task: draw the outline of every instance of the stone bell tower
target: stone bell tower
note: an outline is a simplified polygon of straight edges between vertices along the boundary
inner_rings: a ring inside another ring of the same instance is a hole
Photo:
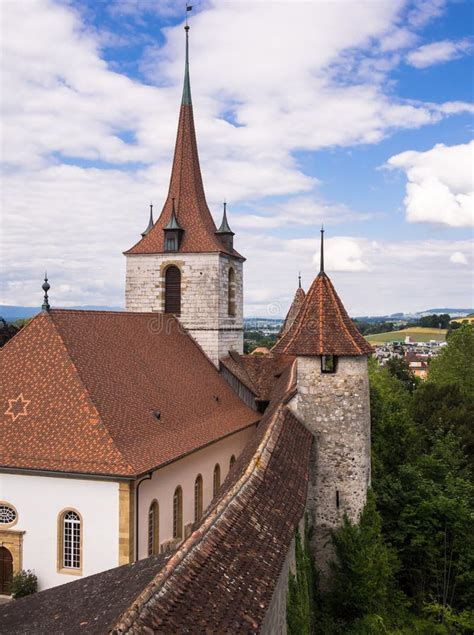
[[[289,405],[295,414],[314,434],[308,500],[308,509],[314,528],[313,548],[317,565],[324,575],[331,554],[330,531],[341,524],[345,513],[353,521],[357,521],[365,503],[370,480],[371,461],[370,448],[370,409],[367,361],[372,348],[355,328],[324,269],[323,230],[321,230],[321,269],[306,295],[304,302],[289,330],[279,340],[272,351],[295,355],[297,359],[297,392]]]
[[[243,353],[243,258],[233,247],[234,234],[229,227],[225,203],[221,227],[217,229],[206,202],[199,162],[191,96],[189,69],[189,27],[186,23],[185,75],[172,170],[168,194],[159,218],[154,222],[151,214],[149,224],[140,241],[125,253],[127,261],[126,276],[126,309],[132,311],[169,312],[175,314],[203,349],[215,365],[231,349]]]

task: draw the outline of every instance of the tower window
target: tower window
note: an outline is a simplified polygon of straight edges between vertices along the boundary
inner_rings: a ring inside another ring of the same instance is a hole
[[[165,313],[172,313],[179,316],[181,312],[181,273],[178,267],[172,265],[167,268],[165,274]]]
[[[173,538],[178,539],[183,537],[183,498],[182,489],[179,485],[175,491],[173,499]]]
[[[195,482],[195,490],[194,513],[194,520],[197,521],[201,518],[203,510],[203,480],[201,475],[197,475]]]
[[[166,240],[166,251],[177,251],[177,238],[173,236],[174,237],[167,237]]]
[[[334,355],[321,355],[321,372],[323,373],[332,374],[336,372],[337,364],[337,357]]]
[[[340,495],[339,490],[336,490],[336,506],[339,510],[340,504]]]
[[[228,274],[228,315],[234,317],[236,314],[236,287],[235,272],[233,268],[230,268]]]
[[[220,465],[216,464],[214,469],[213,478],[213,496],[216,496],[220,487],[220,478],[221,480],[220,471]]]
[[[235,462],[235,460],[236,460],[234,455],[233,454],[230,458],[229,467],[230,470],[233,466]]]
[[[158,503],[155,499],[150,506],[148,516],[148,555],[153,555],[159,553],[159,508]]]

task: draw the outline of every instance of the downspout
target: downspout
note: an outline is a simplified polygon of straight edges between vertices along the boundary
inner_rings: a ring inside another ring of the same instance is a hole
[[[133,561],[138,561],[139,557],[139,496],[139,487],[143,481],[152,479],[153,473],[154,472],[150,472],[147,476],[143,477],[137,484],[135,492],[136,509],[135,522],[135,560]]]

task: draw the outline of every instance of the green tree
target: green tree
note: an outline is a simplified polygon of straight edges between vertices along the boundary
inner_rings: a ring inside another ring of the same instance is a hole
[[[392,357],[387,362],[385,366],[390,374],[400,380],[404,386],[408,391],[413,392],[420,381],[410,369],[408,362],[402,358]]]
[[[376,507],[374,494],[370,491],[359,524],[353,524],[346,516],[342,527],[334,533],[332,538],[336,557],[332,563],[328,589],[326,596],[326,604],[334,621],[344,629],[340,632],[350,632],[350,626],[356,627],[359,622],[382,626],[389,624],[404,607],[405,601],[398,588],[395,575],[398,567],[397,559],[394,551],[385,544],[381,530],[381,519]]]
[[[448,344],[430,364],[428,381],[436,383],[438,385],[457,384],[463,393],[474,395],[474,325],[470,324],[466,324],[451,334]]]

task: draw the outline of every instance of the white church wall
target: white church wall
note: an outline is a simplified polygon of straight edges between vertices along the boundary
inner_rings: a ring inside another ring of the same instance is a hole
[[[119,484],[115,482],[27,475],[0,474],[0,500],[8,502],[16,508],[18,515],[18,520],[11,530],[24,532],[23,541],[22,568],[32,569],[38,577],[39,589],[41,590],[75,580],[78,575],[58,573],[58,515],[63,511],[70,508],[79,512],[82,518],[83,543],[82,552],[82,575],[86,576],[118,566],[119,528]],[[0,545],[2,540],[2,534],[0,529]]]
[[[237,458],[250,438],[255,432],[255,427],[251,426],[222,440],[191,454],[176,462],[162,468],[153,473],[152,479],[143,481],[139,488],[139,558],[147,557],[148,521],[148,513],[151,503],[156,499],[159,505],[159,543],[161,544],[173,538],[173,496],[177,487],[181,486],[183,493],[183,525],[194,522],[194,486],[197,475],[201,474],[203,481],[203,511],[208,506],[213,497],[213,473],[216,462],[221,466],[221,485],[230,470],[230,459],[233,454]]]

